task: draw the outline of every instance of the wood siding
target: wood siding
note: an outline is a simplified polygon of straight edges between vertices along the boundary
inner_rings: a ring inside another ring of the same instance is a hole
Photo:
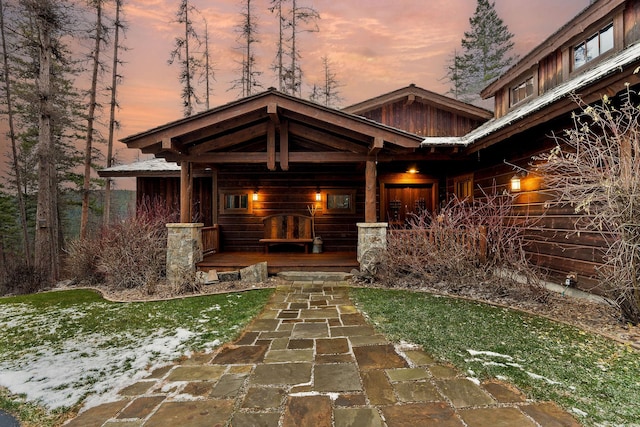
[[[409,103],[405,100],[387,104],[362,114],[362,116],[380,123],[423,136],[439,137],[444,136],[462,136],[479,126],[483,121],[472,119],[463,115],[444,110],[418,101]]]
[[[252,212],[243,214],[233,213],[220,213],[218,220],[220,226],[222,250],[226,252],[241,251],[262,251],[264,246],[258,241],[264,237],[264,229],[263,218],[270,215],[291,213],[309,215],[308,206],[325,204],[325,190],[330,189],[356,190],[355,205],[355,213],[329,214],[322,209],[317,212],[315,219],[316,235],[321,236],[324,243],[324,252],[340,252],[355,251],[357,246],[357,227],[355,223],[364,221],[364,167],[345,163],[345,165],[304,166],[292,165],[290,171],[286,172],[279,171],[269,172],[258,167],[226,168],[218,170],[218,181],[219,191],[222,195],[227,189],[245,189],[258,192],[258,201],[253,201]],[[323,196],[323,202],[315,202],[315,195],[318,188]]]
[[[596,283],[597,269],[603,264],[604,248],[606,244],[605,237],[598,232],[578,231],[575,224],[580,217],[571,206],[557,206],[544,204],[552,197],[543,191],[541,179],[532,172],[522,179],[522,191],[515,197],[514,215],[513,219],[528,226],[524,232],[526,249],[530,260],[547,272],[555,283],[562,283],[568,272],[572,271],[578,273],[578,287],[588,291],[594,291],[593,287]],[[489,192],[494,191],[501,193],[510,191],[510,179],[518,171],[511,166],[504,163],[504,159],[525,169],[532,171],[532,157],[549,151],[556,143],[548,136],[553,128],[558,134],[569,125],[557,122],[548,124],[546,128],[527,132],[502,142],[482,151],[481,160],[448,175],[446,188],[448,193],[453,193],[453,178],[458,174],[473,172],[474,176],[475,198],[483,197],[480,188]]]
[[[615,46],[613,50],[602,55],[603,59],[640,40],[640,0],[631,0],[626,2],[623,12],[612,11],[608,16],[589,24],[581,23],[588,30],[579,36],[586,37],[589,32],[595,32],[608,23],[614,22],[614,32]],[[573,72],[571,58],[574,40],[566,40],[559,48],[539,60],[537,72],[532,70],[538,82],[537,88],[534,88],[534,94],[540,95],[576,76]],[[510,111],[510,89],[520,81],[521,77],[527,74],[523,72],[519,77],[508,82],[496,91],[494,112],[497,119]],[[592,62],[596,65],[602,58],[596,58]],[[580,68],[588,69],[590,65],[586,65]]]

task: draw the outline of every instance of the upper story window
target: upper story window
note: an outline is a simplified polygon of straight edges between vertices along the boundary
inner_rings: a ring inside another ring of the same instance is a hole
[[[511,88],[510,104],[513,106],[521,102],[527,98],[533,95],[534,91],[534,81],[533,77],[530,77],[515,86]]]
[[[613,24],[611,23],[606,26],[595,34],[574,46],[573,52],[574,60],[574,69],[576,69],[606,52],[614,48],[614,41]]]

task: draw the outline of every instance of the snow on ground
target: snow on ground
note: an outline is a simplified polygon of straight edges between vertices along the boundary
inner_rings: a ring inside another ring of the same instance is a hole
[[[467,349],[467,352],[473,357],[469,359],[465,359],[466,362],[478,362],[485,366],[512,367],[524,371],[527,375],[533,379],[544,381],[551,385],[562,385],[562,383],[545,377],[525,370],[525,368],[520,364],[512,362],[515,359],[511,356],[490,351],[479,351],[471,349]],[[488,359],[495,358],[508,361],[509,362],[498,362],[494,360],[487,360]],[[497,379],[507,379],[504,377],[498,376]]]
[[[80,332],[63,340],[62,344],[53,347],[43,340],[43,344],[17,353],[19,357],[12,357],[7,360],[0,360],[0,385],[15,393],[24,393],[29,401],[37,401],[50,409],[74,405],[87,396],[85,408],[115,400],[117,391],[146,375],[148,369],[169,363],[179,357],[189,353],[184,343],[199,333],[178,327],[174,330],[156,330],[152,333],[138,336],[109,334],[92,332]],[[0,330],[18,326],[23,333],[54,333],[61,328],[64,318],[80,318],[85,315],[81,309],[67,309],[34,314],[31,308],[26,304],[4,305],[0,317]],[[204,346],[210,349],[219,346],[221,341],[215,340]],[[105,310],[113,307],[105,305]]]

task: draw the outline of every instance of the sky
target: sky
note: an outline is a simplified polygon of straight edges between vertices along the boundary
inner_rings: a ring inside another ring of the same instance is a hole
[[[446,65],[454,51],[460,48],[460,41],[476,6],[475,0],[299,0],[297,6],[311,6],[320,13],[319,32],[299,34],[298,42],[303,72],[303,97],[307,97],[313,83],[323,83],[322,57],[327,57],[339,83],[340,107],[348,106],[411,84],[442,94],[447,93]],[[119,104],[118,119],[122,125],[115,138],[120,139],[183,117],[178,78],[179,67],[167,63],[176,37],[182,29],[174,20],[179,0],[125,0],[124,14],[128,27],[123,43],[128,49],[121,55],[126,64],[119,71],[124,77],[119,89]],[[202,32],[204,18],[208,21],[211,54],[214,62],[215,76],[210,103],[212,108],[239,98],[238,90],[229,90],[237,76],[238,63],[241,59],[238,43],[237,25],[241,19],[240,0],[189,0],[203,16],[194,18],[197,31]],[[563,25],[589,4],[589,0],[493,0],[498,14],[514,35],[515,53],[524,55]],[[253,0],[259,42],[255,44],[257,70],[263,73],[259,80],[265,90],[278,84],[271,69],[275,56],[277,21],[267,9],[271,0]],[[117,142],[114,148],[119,164],[150,157]],[[205,110],[201,104],[195,111]]]

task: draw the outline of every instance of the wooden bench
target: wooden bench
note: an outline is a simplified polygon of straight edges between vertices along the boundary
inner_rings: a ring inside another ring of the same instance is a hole
[[[269,252],[269,247],[273,245],[284,244],[292,244],[304,247],[305,253],[309,253],[309,245],[313,243],[312,232],[312,218],[301,214],[278,214],[268,216],[263,219],[264,227],[264,238],[258,241],[264,245],[265,254]]]

